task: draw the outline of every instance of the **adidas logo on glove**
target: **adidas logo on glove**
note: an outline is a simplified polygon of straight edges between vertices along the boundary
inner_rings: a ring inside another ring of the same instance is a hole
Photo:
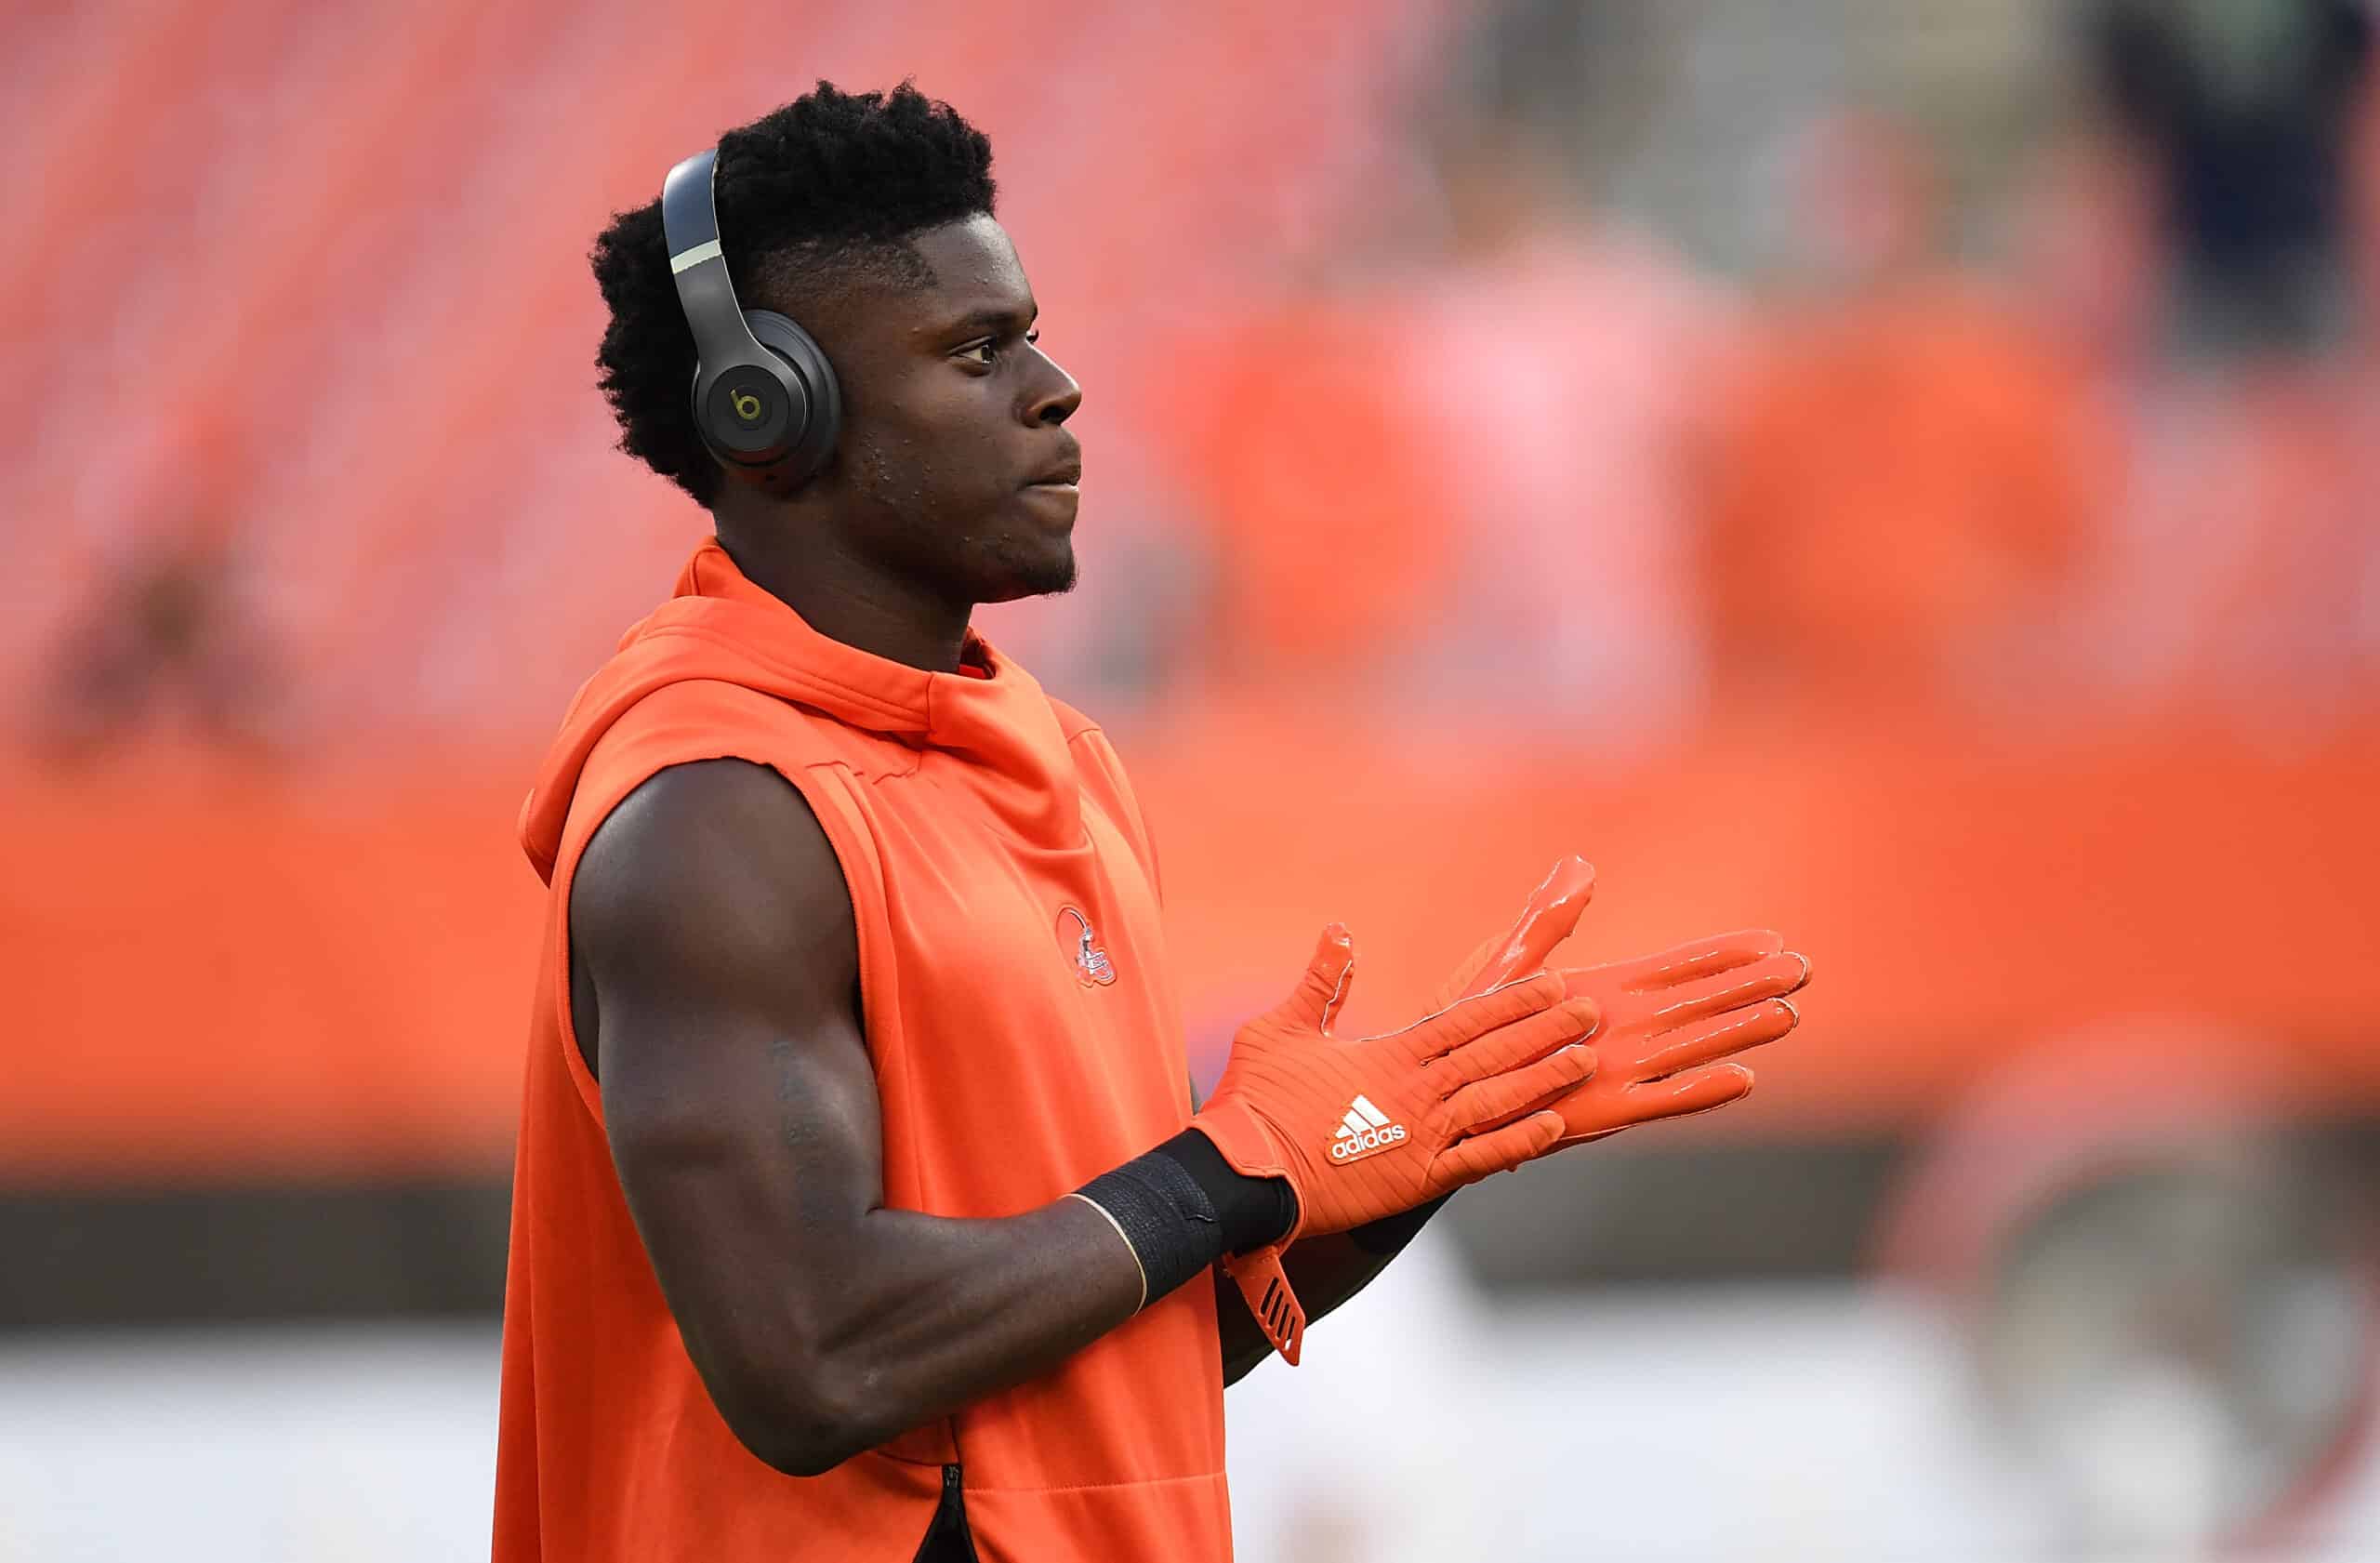
[[[1407,1138],[1406,1127],[1391,1121],[1366,1095],[1356,1094],[1336,1131],[1329,1153],[1334,1162],[1348,1163],[1390,1148]]]

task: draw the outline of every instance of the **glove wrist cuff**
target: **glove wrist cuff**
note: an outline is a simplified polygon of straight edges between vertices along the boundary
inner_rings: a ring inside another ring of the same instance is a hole
[[[1279,1145],[1262,1119],[1238,1100],[1209,1104],[1191,1118],[1189,1126],[1209,1139],[1236,1173],[1254,1177],[1287,1177],[1290,1175]]]

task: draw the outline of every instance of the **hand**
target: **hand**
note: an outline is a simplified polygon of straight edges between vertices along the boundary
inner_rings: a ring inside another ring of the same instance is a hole
[[[1756,929],[1694,941],[1648,957],[1583,968],[1557,968],[1567,995],[1594,1001],[1602,1022],[1590,1039],[1599,1060],[1593,1079],[1554,1105],[1566,1123],[1556,1149],[1586,1142],[1636,1124],[1714,1109],[1744,1096],[1754,1083],[1750,1068],[1721,1060],[1785,1037],[1798,1023],[1798,1013],[1786,998],[1807,982],[1810,964],[1772,932]],[[1439,990],[1440,1004],[1546,967],[1554,948],[1569,936],[1592,894],[1594,870],[1575,856],[1556,866],[1510,931],[1477,948]]]
[[[1277,1265],[1279,1251],[1301,1235],[1340,1231],[1412,1208],[1551,1150],[1564,1131],[1563,1119],[1542,1105],[1592,1075],[1595,1055],[1578,1044],[1596,1026],[1596,1011],[1583,999],[1565,999],[1559,979],[1540,974],[1462,1000],[1401,1032],[1358,1040],[1341,1040],[1329,1032],[1353,979],[1354,949],[1343,928],[1326,930],[1299,988],[1282,1006],[1240,1029],[1212,1097],[1191,1120],[1244,1175],[1284,1177],[1295,1196],[1298,1213],[1289,1232],[1256,1254],[1226,1260],[1269,1337],[1294,1363],[1303,1318]]]
[[[1286,1003],[1240,1029],[1212,1096],[1192,1121],[1242,1174],[1287,1178],[1297,1199],[1298,1219],[1282,1239],[1343,1230],[1408,1209],[1540,1155],[1561,1131],[1554,1113],[1528,1109],[1586,1080],[1594,1069],[1594,1053],[1574,1046],[1596,1027],[1593,1004],[1564,997],[1560,981],[1548,974],[1527,976],[1457,1001],[1405,1030],[1378,1038],[1342,1040],[1330,1030],[1352,983],[1355,951],[1343,928],[1325,932],[1300,987]]]

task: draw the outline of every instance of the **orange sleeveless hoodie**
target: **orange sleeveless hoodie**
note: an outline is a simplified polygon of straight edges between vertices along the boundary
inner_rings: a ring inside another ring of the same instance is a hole
[[[1228,1559],[1219,1350],[1211,1287],[1187,1285],[1040,1378],[807,1479],[779,1474],[743,1450],[717,1413],[688,1358],[625,1205],[604,1139],[600,1095],[571,1031],[567,908],[574,868],[597,826],[641,782],[670,764],[731,756],[773,766],[809,801],[842,866],[855,911],[865,1028],[879,1092],[887,1205],[955,1217],[1002,1217],[1037,1208],[1176,1132],[1188,1120],[1188,1071],[1159,927],[1156,863],[1132,794],[1104,735],[985,643],[972,642],[988,679],[919,672],[824,638],[707,542],[685,566],[673,599],[634,628],[576,698],[521,816],[522,841],[551,890],[517,1157],[503,1355],[494,1561],[786,1563],[981,1556],[998,1563]]]

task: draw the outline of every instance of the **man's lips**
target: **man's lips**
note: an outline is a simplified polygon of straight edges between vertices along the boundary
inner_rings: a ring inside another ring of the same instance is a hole
[[[1049,468],[1027,483],[1028,487],[1047,486],[1072,489],[1078,485],[1082,472],[1082,461],[1078,456]]]

